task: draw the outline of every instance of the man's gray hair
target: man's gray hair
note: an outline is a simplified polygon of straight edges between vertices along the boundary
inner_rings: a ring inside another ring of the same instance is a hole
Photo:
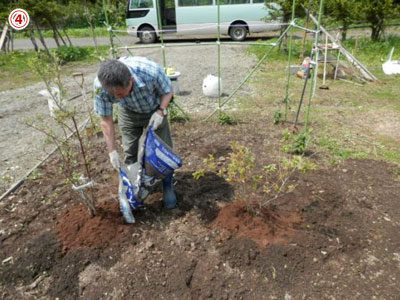
[[[126,88],[129,84],[132,76],[127,66],[121,62],[115,59],[107,59],[101,63],[99,69],[98,74],[98,78],[103,87],[107,90],[113,90],[118,87]]]

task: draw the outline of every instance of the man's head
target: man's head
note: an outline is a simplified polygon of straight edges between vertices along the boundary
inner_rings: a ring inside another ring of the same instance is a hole
[[[99,69],[98,74],[98,78],[103,87],[111,94],[120,99],[121,99],[129,95],[134,81],[130,72],[127,66],[121,62],[115,59],[107,59],[101,63]]]

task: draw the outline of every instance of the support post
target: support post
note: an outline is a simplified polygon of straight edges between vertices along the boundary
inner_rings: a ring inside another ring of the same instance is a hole
[[[291,66],[292,46],[292,39],[293,35],[291,34],[290,33],[289,40],[289,44],[288,63],[288,74],[287,79],[286,92],[284,101],[285,105],[285,119],[283,120],[287,121],[289,98],[290,83],[291,75],[290,70]],[[292,11],[291,22],[294,22],[295,10],[296,0],[293,0],[292,5]]]
[[[163,29],[161,17],[160,2],[160,0],[157,0],[156,4],[157,6],[157,14],[158,26],[158,30],[160,34],[161,46],[162,51],[163,61],[164,70],[168,69],[167,68],[165,50],[165,48],[163,34]]]

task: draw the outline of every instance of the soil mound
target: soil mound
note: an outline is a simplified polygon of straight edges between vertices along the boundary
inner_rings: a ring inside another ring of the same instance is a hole
[[[62,246],[62,250],[64,253],[70,250],[83,248],[102,247],[107,246],[118,241],[123,237],[126,237],[130,227],[128,224],[124,223],[119,210],[119,204],[116,202],[107,202],[96,205],[97,215],[94,217],[90,218],[87,208],[83,205],[73,205],[58,217],[56,224],[57,236]]]
[[[261,210],[258,215],[251,214],[248,210],[245,202],[241,201],[236,201],[226,205],[221,208],[217,217],[213,224],[222,229],[225,234],[233,234],[240,238],[247,238],[252,240],[258,244],[259,246],[264,248],[271,244],[283,243],[287,243],[291,236],[293,236],[296,232],[295,226],[301,222],[301,218],[298,214],[294,214],[287,217],[281,216],[277,212],[267,208]]]

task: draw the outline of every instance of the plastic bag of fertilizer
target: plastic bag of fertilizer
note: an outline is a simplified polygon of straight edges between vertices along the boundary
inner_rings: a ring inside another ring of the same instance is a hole
[[[214,76],[210,74],[205,77],[203,81],[203,85],[202,87],[203,93],[205,96],[212,97],[218,97],[218,77]],[[222,95],[222,79],[220,82],[220,92]]]
[[[147,133],[145,144],[145,153],[144,160],[145,174],[151,176],[159,178],[164,178],[170,174],[174,172],[174,170],[182,166],[182,161],[180,157],[176,154],[173,151],[170,147],[161,140],[161,138],[156,135],[152,126],[149,126]]]
[[[143,205],[143,202],[138,201],[135,194],[135,189],[133,185],[129,179],[125,171],[120,167],[119,174],[120,172],[119,191],[119,195],[120,209],[127,223],[135,223],[135,219],[132,213],[132,209],[135,210],[139,207]]]

